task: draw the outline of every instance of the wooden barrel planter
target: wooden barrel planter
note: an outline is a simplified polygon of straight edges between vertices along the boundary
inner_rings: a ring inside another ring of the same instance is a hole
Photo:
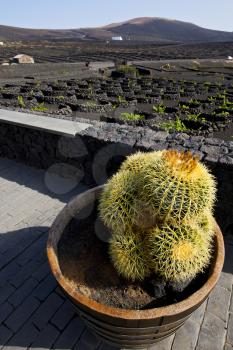
[[[218,281],[223,266],[224,258],[224,243],[222,234],[217,224],[215,231],[215,252],[207,281],[204,284],[201,288],[184,300],[172,305],[144,310],[130,310],[115,308],[99,303],[85,295],[80,293],[63,275],[59,264],[58,253],[58,243],[65,229],[72,219],[85,207],[98,199],[103,187],[97,187],[86,192],[76,197],[70,202],[65,207],[59,214],[53,224],[50,230],[47,246],[47,252],[50,265],[52,272],[60,286],[74,305],[77,311],[89,327],[103,340],[113,345],[125,348],[143,348],[149,346],[174,333],[206,299]]]

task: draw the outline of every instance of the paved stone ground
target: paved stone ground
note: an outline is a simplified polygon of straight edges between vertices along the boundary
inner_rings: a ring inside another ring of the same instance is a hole
[[[47,188],[45,181],[54,190],[58,189],[64,192],[69,186],[74,187],[74,183],[65,183],[41,171],[30,168],[12,161],[0,158],[0,349],[11,350],[22,348],[28,348],[90,350],[114,350],[114,348],[103,343],[85,327],[82,321],[74,312],[73,308],[58,289],[55,281],[50,273],[46,258],[45,249],[48,229],[57,214],[68,200],[75,194],[86,189],[80,185],[67,194],[56,195]],[[150,348],[154,350],[233,350],[233,296],[232,292],[233,280],[233,239],[229,238],[226,241],[226,263],[220,281],[208,300],[185,324],[176,334]]]

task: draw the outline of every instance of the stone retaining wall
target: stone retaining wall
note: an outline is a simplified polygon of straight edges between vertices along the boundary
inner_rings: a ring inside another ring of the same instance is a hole
[[[216,216],[226,236],[233,230],[233,142],[225,142],[218,139],[213,139],[201,137],[195,137],[184,134],[169,134],[165,132],[155,132],[149,129],[145,128],[127,126],[105,123],[94,123],[91,127],[81,133],[74,138],[66,137],[32,129],[5,124],[0,124],[0,156],[21,161],[29,165],[57,172],[65,176],[76,178],[77,182],[81,181],[89,185],[102,184],[106,181],[109,176],[116,171],[126,155],[139,150],[147,151],[172,148],[180,150],[189,150],[199,155],[200,159],[204,161],[218,179],[218,201],[216,207]]]

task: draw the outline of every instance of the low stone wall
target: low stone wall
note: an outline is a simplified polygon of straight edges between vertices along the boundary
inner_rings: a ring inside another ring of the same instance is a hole
[[[41,131],[7,124],[0,124],[0,156],[21,161],[29,165],[55,172],[70,177],[75,178],[77,182],[83,182],[89,185],[99,185],[104,183],[119,167],[121,163],[127,155],[139,150],[145,151],[165,149],[171,148],[181,150],[189,150],[200,156],[200,159],[206,163],[218,180],[218,201],[216,207],[216,216],[226,236],[233,230],[233,142],[225,142],[218,139],[210,139],[202,137],[195,137],[184,134],[169,134],[165,132],[155,132],[146,128],[138,128],[114,124],[100,123],[93,123],[93,125],[73,138],[62,136]]]

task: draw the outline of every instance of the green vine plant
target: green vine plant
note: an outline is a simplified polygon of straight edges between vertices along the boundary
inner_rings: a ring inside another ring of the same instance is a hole
[[[227,106],[227,102],[228,102],[226,94],[226,90],[224,90],[223,93],[220,93],[216,95],[216,98],[220,99],[221,101],[222,99],[222,106],[225,107]]]
[[[43,104],[45,103],[40,103],[38,104],[30,109],[32,110],[30,111],[36,111],[43,112],[48,111],[48,108]]]
[[[173,130],[178,132],[187,131],[189,130],[182,121],[179,117],[176,117],[176,120],[160,123],[159,126],[164,130],[169,131]]]
[[[215,113],[213,114],[217,117],[227,117],[231,114],[229,112],[223,111],[220,113]]]
[[[189,103],[195,105],[193,106],[199,107],[200,106],[200,102],[198,100],[194,99],[190,99],[189,102]]]
[[[20,107],[21,108],[25,108],[26,107],[25,102],[23,96],[19,95],[17,99],[18,99],[18,103]]]
[[[224,90],[225,91],[221,94],[219,94],[218,93],[217,98],[222,99],[222,104],[220,105],[220,109],[233,109],[233,102],[230,102],[227,97],[226,91]]]
[[[62,101],[66,98],[62,95],[58,95],[60,96],[56,96],[56,98],[58,101]]]
[[[119,95],[117,99],[118,99],[118,103],[121,104],[126,103],[127,102],[125,98],[120,95]]]
[[[189,106],[185,104],[181,104],[180,107],[181,110],[189,110]]]
[[[187,118],[188,120],[197,121],[205,122],[207,121],[206,118],[202,117],[200,117],[201,113],[197,114],[187,114]]]
[[[120,118],[121,120],[128,121],[135,121],[144,120],[145,118],[145,116],[143,115],[131,113],[124,112],[126,113],[121,113]]]
[[[216,101],[216,97],[212,96],[210,96],[209,95],[208,100],[210,103],[214,103]]]
[[[158,104],[160,105],[153,106],[153,111],[159,114],[165,114],[166,108],[167,107],[163,104]]]

